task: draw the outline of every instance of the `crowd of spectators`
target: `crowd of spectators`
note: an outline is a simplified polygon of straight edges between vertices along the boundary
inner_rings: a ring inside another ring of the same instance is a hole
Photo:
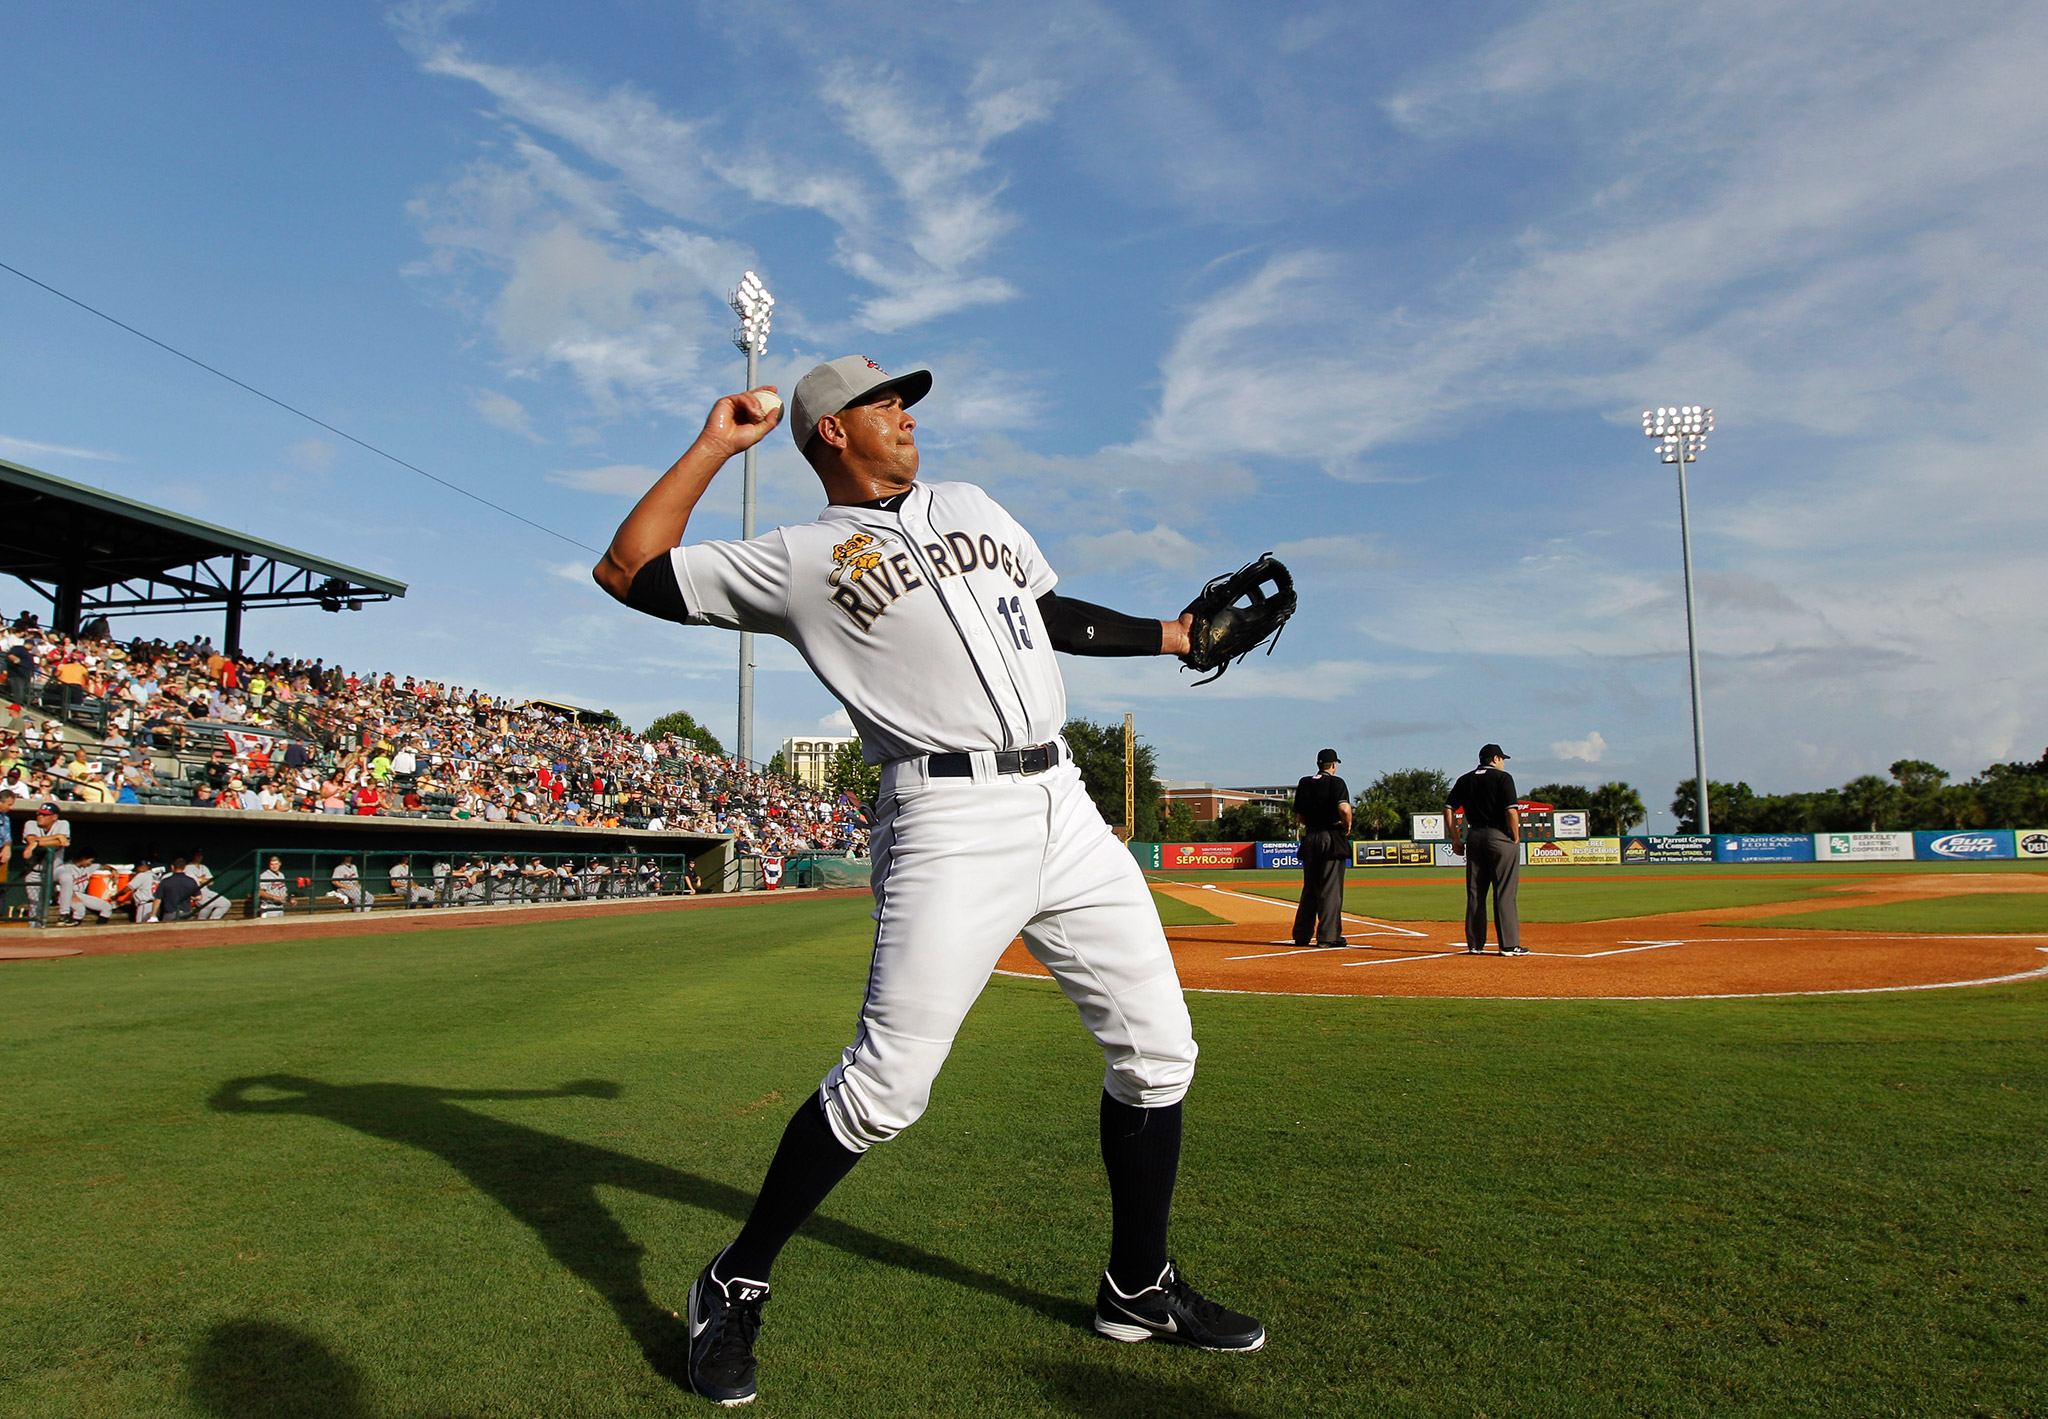
[[[318,660],[223,655],[208,641],[112,640],[102,619],[75,638],[48,633],[26,612],[0,631],[7,694],[0,701],[0,809],[14,800],[158,803],[261,811],[509,821],[732,834],[744,852],[866,851],[863,805],[670,737],[649,741],[608,717],[575,714],[408,675],[343,670]]]

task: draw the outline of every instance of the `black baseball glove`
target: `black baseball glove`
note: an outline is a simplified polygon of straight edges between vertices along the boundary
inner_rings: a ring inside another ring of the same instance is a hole
[[[1182,613],[1194,616],[1190,632],[1190,650],[1179,657],[1187,668],[1209,673],[1196,685],[1212,682],[1232,663],[1270,640],[1274,643],[1298,604],[1291,573],[1268,552],[1233,574],[1212,579]]]

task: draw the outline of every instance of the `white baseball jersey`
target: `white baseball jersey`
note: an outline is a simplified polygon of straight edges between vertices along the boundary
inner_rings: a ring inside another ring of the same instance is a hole
[[[1136,861],[1110,833],[1070,760],[1037,774],[999,772],[992,752],[1056,741],[1067,719],[1063,681],[1036,602],[1057,583],[1032,537],[980,488],[960,483],[916,484],[896,510],[829,505],[816,521],[744,542],[714,542],[675,549],[671,561],[690,622],[777,635],[792,642],[851,715],[869,761],[884,764],[872,845],[876,938],[857,1036],[819,1086],[827,1124],[842,1146],[859,1152],[907,1128],[923,1111],[954,1037],[1005,948],[1020,935],[1075,1003],[1105,1053],[1104,1090],[1131,1107],[1163,1107],[1185,1096],[1198,1050],[1157,912]],[[930,775],[927,754],[967,752],[972,776]]]
[[[670,555],[691,623],[776,635],[792,643],[849,713],[870,763],[933,753],[1024,748],[1056,739],[1067,718],[1063,681],[1035,602],[1058,582],[1029,533],[979,487],[963,483],[916,483],[897,511],[829,505],[814,523],[774,530],[754,540],[703,543],[677,548]]]

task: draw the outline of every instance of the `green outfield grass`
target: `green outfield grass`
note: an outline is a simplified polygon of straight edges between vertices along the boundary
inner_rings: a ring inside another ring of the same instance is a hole
[[[1972,933],[2048,933],[2048,893],[1951,896],[1936,900],[1915,900],[1772,917],[1768,925],[1814,929],[1872,931]]]
[[[1163,924],[1167,926],[1195,926],[1224,924],[1225,919],[1200,908],[1154,891],[1153,899]]]
[[[1719,1002],[1545,1002],[1191,996],[1202,1047],[1174,1245],[1196,1283],[1266,1318],[1273,1341],[1254,1357],[1117,1346],[1084,1330],[1107,1225],[1094,1133],[1101,1058],[1052,984],[999,977],[973,1012],[923,1123],[863,1162],[783,1260],[763,1339],[763,1416],[1196,1416],[2040,1415],[2048,1411],[2048,1231],[2039,1224],[2048,1135],[2048,986]],[[709,1414],[657,1373],[691,1276],[734,1229],[784,1122],[848,1039],[868,959],[867,903],[851,899],[0,966],[0,1182],[10,1205],[0,1250],[0,1414],[356,1419]]]

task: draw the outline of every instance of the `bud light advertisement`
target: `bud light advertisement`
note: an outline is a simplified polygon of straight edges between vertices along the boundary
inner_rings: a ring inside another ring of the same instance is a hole
[[[1974,829],[1943,832],[1922,830],[1914,833],[1915,856],[1920,860],[1980,860],[2011,859],[2016,856],[2013,831],[2009,830]]]

